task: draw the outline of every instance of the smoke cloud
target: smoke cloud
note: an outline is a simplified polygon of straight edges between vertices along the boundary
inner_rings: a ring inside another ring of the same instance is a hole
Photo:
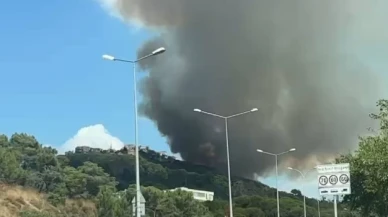
[[[257,153],[257,148],[276,154],[295,147],[297,151],[280,157],[282,164],[301,168],[313,166],[317,162],[323,162],[339,154],[353,149],[357,143],[358,136],[371,124],[368,115],[373,109],[380,92],[380,86],[384,84],[357,52],[373,43],[386,43],[388,36],[384,21],[388,19],[384,9],[388,5],[383,1],[339,0],[245,0],[241,1],[231,0],[110,0],[111,5],[125,20],[137,22],[159,34],[144,44],[137,53],[139,57],[163,45],[168,51],[163,55],[145,60],[140,66],[150,73],[142,82],[141,91],[145,98],[140,111],[156,123],[160,132],[167,137],[173,153],[179,153],[184,160],[225,169],[226,164],[225,129],[223,120],[192,111],[195,108],[225,116],[249,110],[255,107],[260,109],[256,112],[233,118],[228,121],[232,173],[249,177],[255,174],[265,174],[275,163],[273,157]]]

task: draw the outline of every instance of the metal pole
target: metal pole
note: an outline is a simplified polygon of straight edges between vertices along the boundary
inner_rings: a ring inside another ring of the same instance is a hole
[[[304,184],[302,183],[303,194],[304,206],[304,217],[306,217],[306,200],[304,188]],[[303,175],[303,183],[305,179]]]
[[[227,159],[228,178],[229,196],[229,216],[232,217],[233,217],[233,211],[232,194],[232,187],[231,180],[230,163],[229,145],[228,138],[228,118],[224,118],[225,120],[226,143]]]
[[[134,101],[135,129],[135,145],[136,171],[136,217],[141,217],[140,214],[140,196],[141,192],[140,185],[140,181],[139,162],[139,156],[138,137],[138,120],[137,101],[137,88],[136,69],[136,63],[133,63],[133,76],[134,96]]]
[[[339,196],[335,195],[334,198],[334,217],[338,217],[337,208],[337,197]]]
[[[276,173],[276,182],[277,198],[277,216],[280,217],[280,213],[279,198],[278,182],[278,155],[275,155],[276,165],[275,163]]]
[[[320,204],[319,199],[317,199],[318,207],[318,217],[322,216],[320,214]]]

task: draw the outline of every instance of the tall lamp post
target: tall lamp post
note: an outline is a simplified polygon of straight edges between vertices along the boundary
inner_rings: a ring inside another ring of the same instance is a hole
[[[194,112],[198,112],[203,114],[208,115],[219,118],[223,119],[225,123],[225,131],[226,141],[227,161],[228,176],[229,204],[229,212],[230,217],[233,217],[233,209],[231,183],[230,161],[228,132],[228,121],[231,117],[232,118],[246,114],[258,111],[258,109],[256,108],[252,108],[251,110],[232,115],[228,116],[223,116],[216,114],[200,110],[201,109],[196,108],[195,107]]]
[[[275,165],[276,173],[276,181],[277,199],[277,216],[280,217],[280,213],[279,198],[278,181],[278,156],[292,152],[296,151],[296,149],[294,148],[292,148],[287,151],[283,152],[277,154],[264,151],[260,149],[257,149],[257,152],[273,156],[275,156],[275,161],[276,161]]]
[[[301,171],[297,169],[290,167],[287,168],[290,170],[292,170],[299,173],[301,176],[303,180],[302,184],[302,188],[304,201],[304,217],[306,217],[306,203],[304,189],[304,183],[306,175],[311,171],[317,168],[315,166],[313,169],[309,170],[308,171],[304,173]],[[317,200],[318,202],[318,213],[319,211],[319,200]],[[319,214],[320,216],[320,213]]]
[[[140,196],[141,192],[140,185],[139,162],[139,157],[138,136],[138,121],[137,100],[137,89],[136,68],[136,64],[141,61],[147,58],[158,55],[165,52],[167,50],[163,47],[160,47],[149,54],[142,57],[138,59],[134,60],[119,59],[114,57],[115,56],[107,55],[106,54],[101,57],[106,60],[124,62],[133,64],[133,77],[134,105],[135,127],[135,136],[136,168],[136,217],[140,217],[140,209],[137,208],[140,207]]]
[[[318,217],[321,217],[320,212],[320,201],[319,200],[320,198],[317,199],[318,211]]]

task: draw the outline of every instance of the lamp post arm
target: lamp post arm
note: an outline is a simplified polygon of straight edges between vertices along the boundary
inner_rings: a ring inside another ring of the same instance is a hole
[[[119,62],[133,63],[136,63],[136,61],[129,60],[123,59],[115,58],[111,60]]]
[[[114,58],[113,61],[123,62],[132,63],[136,63],[149,57],[154,56],[151,54],[144,56],[136,60],[130,60],[124,59]]]
[[[289,151],[282,152],[278,154],[275,154],[278,156],[289,153],[291,151],[287,150]]]
[[[142,57],[134,61],[134,62],[138,62],[147,58],[153,56],[153,54],[149,54],[147,55]]]
[[[228,118],[217,114],[216,114],[204,111],[199,112],[201,113],[212,116],[224,119],[226,119]]]
[[[277,156],[279,155],[268,152],[264,151],[263,151],[259,152],[262,153],[267,154],[273,156]]]
[[[229,118],[227,119],[231,118],[243,115],[249,113],[253,112],[250,110],[251,111],[247,111],[240,113],[228,116],[225,118]]]

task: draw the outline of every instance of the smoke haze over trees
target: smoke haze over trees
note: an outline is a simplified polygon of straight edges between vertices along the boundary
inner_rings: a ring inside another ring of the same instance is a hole
[[[388,40],[388,29],[383,23],[387,16],[383,9],[388,5],[382,1],[347,0],[343,1],[300,0],[296,1],[264,0],[247,1],[224,0],[200,1],[184,0],[114,0],[108,2],[126,21],[135,21],[159,34],[145,43],[138,52],[138,57],[148,53],[160,46],[165,46],[169,53],[141,62],[141,68],[150,72],[149,76],[144,79],[141,88],[144,100],[140,111],[156,123],[160,132],[168,138],[172,152],[181,154],[182,158],[188,161],[225,168],[225,136],[223,121],[193,112],[193,107],[226,116],[259,107],[259,112],[229,120],[232,173],[247,176],[262,174],[274,164],[273,159],[255,152],[257,148],[273,152],[282,152],[294,146],[298,151],[281,159],[291,166],[296,164],[309,167],[318,161],[324,162],[341,152],[355,148],[358,135],[371,125],[367,115],[373,111],[373,104],[379,97],[382,86],[386,85],[375,71],[370,69],[366,63],[355,51]]]

